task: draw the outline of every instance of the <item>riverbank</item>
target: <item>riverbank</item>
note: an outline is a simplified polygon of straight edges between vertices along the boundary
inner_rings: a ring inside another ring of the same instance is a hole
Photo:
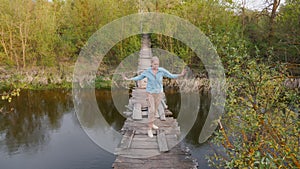
[[[6,69],[0,66],[0,90],[4,91],[19,88],[35,90],[48,89],[72,89],[73,72],[74,66],[68,66],[61,66],[50,68],[43,68],[37,67],[29,69],[17,71],[13,69]],[[192,80],[183,78],[179,79],[164,79],[164,87],[169,88],[180,89],[180,91],[185,92],[194,92],[198,91],[201,93],[205,92],[206,93],[210,91],[209,81],[207,77],[198,77]],[[96,76],[95,83],[95,89],[110,89],[112,85],[113,77],[113,72],[105,71],[107,72],[98,72]],[[134,83],[131,84],[134,85]]]
[[[37,67],[29,69],[16,71],[12,69],[5,69],[0,67],[0,90],[9,90],[15,88],[22,88],[34,90],[47,89],[68,89],[72,88],[73,66],[60,66],[53,68],[41,68]],[[102,76],[96,76],[95,83],[95,88],[110,88],[111,84],[111,80]]]

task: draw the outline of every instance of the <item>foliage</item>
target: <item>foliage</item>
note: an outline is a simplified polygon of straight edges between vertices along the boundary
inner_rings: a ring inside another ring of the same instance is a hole
[[[8,100],[6,101],[10,102],[12,101],[12,97],[19,96],[20,94],[20,90],[18,87],[17,89],[13,89],[13,90],[7,92],[3,92],[1,98],[3,100]]]
[[[108,79],[104,77],[97,77],[95,80],[95,88],[98,89],[109,89],[111,86],[111,80]]]
[[[299,38],[300,28],[299,23],[300,5],[299,0],[295,0],[291,1],[287,1],[284,5],[282,5],[275,11],[268,10],[268,7],[260,11],[255,11],[247,9],[242,9],[239,15],[240,17],[240,21],[243,25],[243,33],[246,39],[251,43],[250,54],[252,57],[256,57],[256,48],[258,48],[260,52],[260,58],[267,60],[271,57],[269,61],[276,62],[278,61],[288,63],[300,63],[300,59],[299,55],[300,53]],[[270,7],[274,6],[276,0],[268,2]]]
[[[278,72],[284,70],[280,66],[276,67],[271,67],[256,60],[245,57],[243,60],[238,61],[238,63],[230,72],[231,76],[227,79],[228,83],[228,89],[226,105],[226,113],[223,118],[226,133],[222,130],[216,132],[216,136],[212,141],[217,144],[222,144],[225,148],[222,153],[216,153],[214,157],[209,158],[210,163],[216,167],[223,168],[294,168],[299,167],[300,156],[299,153],[299,128],[300,122],[297,116],[300,101],[299,92],[286,89],[283,85],[285,78],[284,74]]]
[[[79,53],[81,48],[92,34],[102,26],[117,18],[136,12],[137,12],[136,6],[132,7],[133,0],[124,1],[112,0],[55,0],[51,1],[43,0],[31,1],[33,0],[0,0],[0,29],[1,37],[0,54],[1,66],[15,67],[19,70],[34,66],[49,67],[56,65],[61,62],[74,61]]]
[[[8,101],[6,102],[10,103],[14,97],[16,97],[20,96],[20,91],[22,90],[14,85],[11,85],[11,88],[7,90],[2,92],[1,94],[0,92],[1,99],[0,103],[2,101]],[[3,107],[1,103],[0,106],[0,113],[4,113],[1,111],[3,111]]]
[[[278,16],[279,14],[277,21],[278,21],[276,37],[277,43],[274,44],[274,53],[276,53],[276,58],[274,59],[280,60],[284,62],[296,63],[300,63],[300,56],[299,58],[300,52],[300,36],[299,38],[300,30],[300,25],[299,21],[300,11],[300,2],[299,0],[288,3],[284,6],[281,7]]]
[[[272,61],[294,62],[299,62],[299,38],[298,34],[300,29],[298,21],[299,11],[299,1],[287,1],[286,5],[281,6],[273,19],[272,25],[270,21],[271,13],[267,10],[258,11],[246,10],[233,1],[227,0],[220,1],[210,0],[201,1],[195,0],[188,0],[179,1],[175,0],[167,1],[146,1],[128,0],[124,1],[114,0],[52,0],[54,1],[40,0],[35,1],[27,0],[1,0],[0,11],[0,21],[1,35],[0,56],[1,66],[13,67],[18,69],[27,68],[34,66],[49,67],[54,66],[62,62],[74,62],[79,54],[81,48],[92,34],[104,25],[120,17],[140,11],[149,12],[162,12],[172,14],[186,19],[198,27],[211,39],[223,61],[226,68],[227,63],[231,58],[226,51],[232,48],[239,50],[240,46],[248,48],[250,56],[255,57],[256,48],[259,48],[261,58],[272,57]],[[200,65],[201,61],[197,60],[194,53],[183,44],[173,38],[160,35],[153,35],[153,47],[165,49],[179,56],[189,64]],[[112,49],[107,55],[106,64],[117,64],[126,56],[139,49],[140,38],[135,36],[121,42]],[[274,35],[269,38],[270,28],[274,24]]]

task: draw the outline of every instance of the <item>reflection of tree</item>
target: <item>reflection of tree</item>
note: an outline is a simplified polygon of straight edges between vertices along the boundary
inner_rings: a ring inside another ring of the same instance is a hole
[[[207,119],[208,114],[210,109],[211,101],[211,97],[210,93],[208,94],[204,94],[200,95],[200,105],[198,115],[196,121],[193,126],[186,138],[188,140],[192,143],[197,145],[198,143],[199,145],[199,139],[200,133],[203,127],[205,122]]]
[[[89,128],[96,128],[96,127],[101,125],[102,123],[97,120],[101,120],[98,113],[98,107],[96,107],[95,98],[94,99],[95,92],[94,94],[94,89],[88,88],[83,88],[81,89],[79,88],[75,90],[74,91],[76,108],[76,113],[81,125],[84,127]]]
[[[122,126],[125,119],[120,114],[116,108],[113,99],[112,101],[111,91],[107,90],[99,90],[93,91],[95,90],[87,88],[79,89],[74,90],[76,106],[76,113],[83,128],[101,131],[105,132],[107,129],[108,131],[111,126],[117,130],[121,130]],[[125,108],[125,103],[124,106]]]
[[[64,112],[70,110],[73,106],[69,95],[67,91],[61,90],[56,91],[50,90],[45,91],[22,91],[21,96],[14,99],[11,103],[4,106],[4,111],[14,110],[9,113],[0,115],[0,134],[5,136],[3,143],[0,146],[6,146],[10,154],[17,151],[23,151],[24,149],[32,151],[36,151],[49,141],[49,131],[61,128],[60,127],[60,121]]]
[[[120,130],[122,127],[124,120],[125,120],[121,114],[119,114],[123,112],[118,112],[118,110],[116,108],[112,98],[111,91],[96,91],[96,96],[99,108],[104,117],[108,124],[115,128],[115,130]],[[124,95],[120,94],[120,97]],[[124,105],[124,111],[125,109],[125,103]]]
[[[196,120],[193,126],[189,132],[186,137],[186,140],[196,145],[198,144],[198,139],[202,128],[206,120],[209,110],[211,102],[210,94],[206,95],[202,94],[204,95],[200,95],[200,105],[198,115]],[[180,106],[181,102],[180,101],[180,93],[176,92],[166,91],[166,94],[167,102],[169,110],[171,110],[175,117],[177,117],[180,110]]]

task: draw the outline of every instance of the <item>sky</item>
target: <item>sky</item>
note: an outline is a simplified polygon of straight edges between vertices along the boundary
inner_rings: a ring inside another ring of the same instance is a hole
[[[247,8],[255,10],[255,9],[258,10],[264,9],[267,6],[266,3],[267,5],[266,1],[269,1],[270,2],[274,0],[232,0],[235,2],[239,2],[238,3],[242,4],[243,1],[244,1],[246,2],[246,6]],[[281,0],[281,2],[279,3],[284,4],[285,2],[285,0]],[[52,2],[52,0],[47,0],[50,2]]]
[[[267,5],[266,1],[269,1],[268,5],[271,1],[272,1],[274,0],[234,0],[234,2],[238,2],[238,3],[242,4],[243,1],[247,2],[246,3],[246,6],[247,8],[255,10],[255,9],[258,10],[264,9]],[[285,0],[281,0],[280,4],[284,4],[285,2]]]

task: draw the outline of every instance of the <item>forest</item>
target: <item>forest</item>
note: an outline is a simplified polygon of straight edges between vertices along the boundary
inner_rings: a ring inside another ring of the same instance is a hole
[[[24,88],[34,89],[41,88],[71,87],[73,68],[81,49],[92,35],[103,26],[121,17],[140,12],[159,12],[175,15],[184,19],[195,25],[210,39],[222,61],[225,70],[227,86],[227,95],[224,115],[221,120],[225,127],[215,131],[214,137],[210,140],[213,144],[222,145],[225,149],[220,152],[216,151],[215,155],[207,158],[210,164],[215,167],[226,168],[300,168],[300,119],[299,111],[300,99],[300,0],[287,0],[283,3],[278,0],[266,0],[260,9],[250,9],[246,7],[247,0],[239,2],[227,0],[133,0],[0,0],[0,90],[7,90],[2,95],[2,99],[10,101],[15,96]],[[118,43],[108,52],[103,61],[103,65],[99,68],[100,88],[110,84],[101,78],[103,74],[112,75],[114,68],[126,57],[141,48],[141,36],[136,35],[128,38]],[[204,67],[193,51],[180,41],[173,38],[159,34],[151,34],[151,47],[166,50],[178,56],[190,67],[197,72],[203,72]]]
[[[21,71],[37,67],[42,68],[59,67],[59,65],[69,64],[73,64],[81,49],[90,36],[96,31],[106,24],[120,17],[139,12],[141,2],[137,0],[126,0],[122,1],[114,0],[54,0],[50,2],[46,0],[16,0],[12,1],[8,0],[1,0],[0,10],[1,28],[1,42],[0,51],[1,69]],[[230,66],[231,58],[236,58],[246,54],[251,58],[259,59],[270,64],[287,64],[291,65],[300,63],[299,50],[299,12],[299,0],[288,0],[283,4],[279,4],[280,0],[266,1],[265,8],[259,11],[245,8],[242,4],[236,3],[230,0],[207,0],[203,1],[191,0],[153,1],[145,1],[154,6],[148,5],[148,9],[143,10],[159,12],[176,15],[187,20],[196,26],[208,36],[217,49],[219,55],[224,63],[225,67]],[[153,35],[153,42],[152,46],[167,49],[171,52],[180,56],[190,65],[193,61],[193,52],[185,48],[184,45],[175,40],[170,37],[162,37],[162,35]],[[117,44],[109,53],[106,60],[105,64],[115,64],[120,60],[132,52],[140,48],[140,37],[132,37]]]

